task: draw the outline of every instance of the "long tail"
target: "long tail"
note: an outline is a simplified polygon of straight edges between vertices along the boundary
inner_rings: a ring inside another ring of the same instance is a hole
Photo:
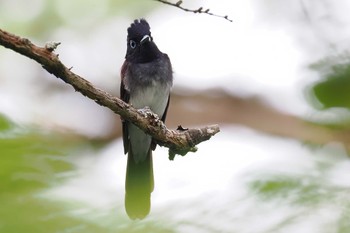
[[[152,158],[152,153],[150,148],[148,152],[147,158],[143,161],[136,163],[133,157],[133,154],[130,147],[128,154],[128,156],[125,187],[126,191],[125,198],[125,205],[126,211],[128,215],[131,219],[142,219],[147,216],[150,210],[151,204],[151,193],[154,187],[153,169]]]

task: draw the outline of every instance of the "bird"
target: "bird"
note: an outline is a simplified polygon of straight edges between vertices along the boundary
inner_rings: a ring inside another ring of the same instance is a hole
[[[171,63],[168,55],[160,51],[154,41],[150,30],[150,26],[144,18],[139,19],[135,19],[127,30],[127,49],[124,63],[121,68],[121,74],[120,95],[122,100],[137,109],[148,107],[164,122],[165,121],[170,100],[170,93],[173,83],[173,72]],[[122,125],[124,154],[128,154],[127,163],[125,185],[125,209],[130,219],[143,219],[149,214],[151,207],[151,194],[154,188],[154,179],[152,157],[152,151],[155,150],[157,144],[152,138],[132,123],[122,119]]]

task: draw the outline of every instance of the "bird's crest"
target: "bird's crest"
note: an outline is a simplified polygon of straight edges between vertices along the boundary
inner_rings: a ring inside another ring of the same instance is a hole
[[[136,19],[130,26],[127,30],[128,32],[128,40],[131,39],[141,38],[146,35],[151,35],[149,23],[144,19],[139,19],[141,20]]]

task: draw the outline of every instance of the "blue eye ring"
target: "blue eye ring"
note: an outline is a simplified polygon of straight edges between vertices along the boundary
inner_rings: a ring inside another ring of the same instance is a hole
[[[136,48],[136,44],[137,45],[135,41],[134,40],[130,40],[129,43],[129,44],[132,49]]]

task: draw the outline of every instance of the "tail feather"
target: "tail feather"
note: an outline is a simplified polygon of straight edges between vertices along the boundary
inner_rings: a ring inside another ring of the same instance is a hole
[[[128,215],[131,219],[142,219],[147,216],[150,210],[151,204],[151,193],[154,187],[153,169],[152,158],[152,153],[150,148],[148,154],[145,160],[137,163],[135,162],[131,148],[130,148],[128,156],[125,187],[126,191],[125,198],[125,205],[126,211]]]

